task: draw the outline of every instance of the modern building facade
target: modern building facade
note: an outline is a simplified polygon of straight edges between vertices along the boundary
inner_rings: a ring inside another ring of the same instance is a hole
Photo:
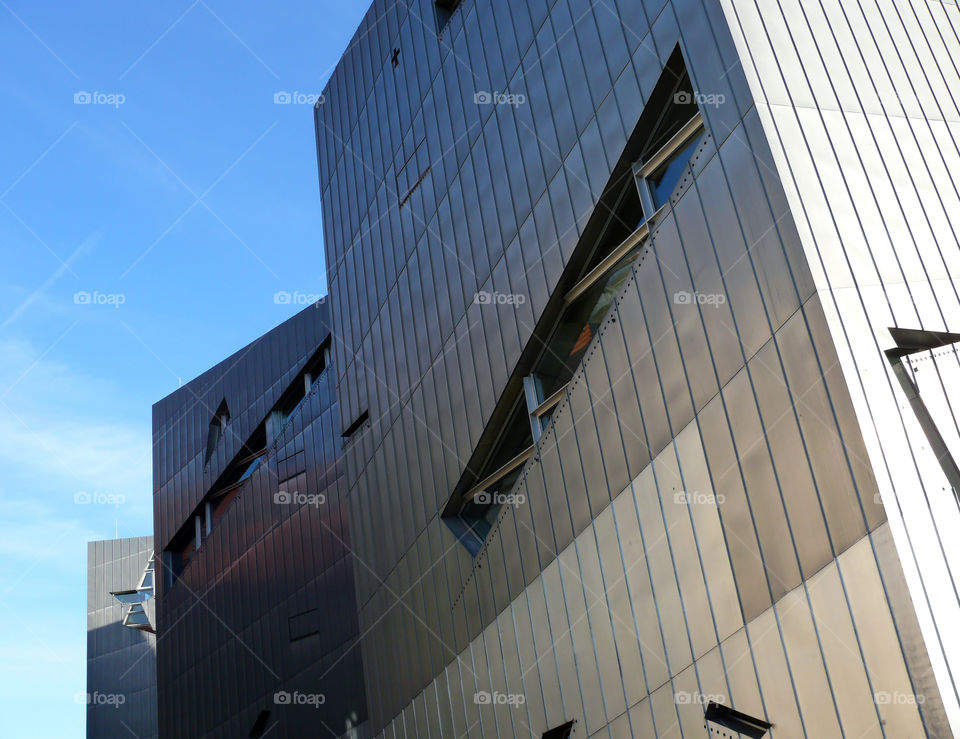
[[[339,417],[329,363],[330,332],[327,306],[317,302],[157,403],[153,409],[155,537],[158,544],[157,653],[160,736],[167,737],[356,736],[367,715],[361,670],[350,538],[340,453]]]
[[[148,536],[88,542],[87,598],[87,635],[86,738],[91,739],[108,739],[128,735],[151,739],[158,736],[157,707],[156,637],[150,630],[145,610],[141,608],[144,618],[129,613],[136,604],[118,600],[114,593],[135,592],[144,582],[144,572],[148,570],[153,554],[153,538]],[[142,604],[145,600],[137,598],[137,603]]]
[[[956,5],[935,0],[821,0],[815,3],[693,0],[375,2],[315,109],[331,318],[331,341],[351,541],[370,733],[385,737],[867,737],[950,736],[960,730],[956,494],[960,437],[950,398],[960,366],[951,344],[960,328],[958,213],[960,18]]]

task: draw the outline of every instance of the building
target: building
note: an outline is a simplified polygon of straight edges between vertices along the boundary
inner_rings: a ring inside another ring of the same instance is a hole
[[[629,0],[506,3],[498,0],[374,1],[315,109],[336,387],[351,541],[364,677],[372,734],[387,737],[947,736],[960,731],[957,544],[960,435],[950,399],[960,368],[952,343],[960,330],[958,223],[960,14],[954,2],[891,0],[756,3],[751,0]]]
[[[150,591],[152,585],[150,571],[153,554],[153,538],[145,537],[88,542],[87,657],[87,686],[83,698],[87,705],[86,732],[87,739],[107,739],[127,735],[150,739],[158,736],[157,707],[156,639],[150,628],[144,597],[123,598],[133,593]]]
[[[323,732],[354,737],[366,718],[354,590],[354,577],[340,449],[339,419],[329,363],[328,307],[315,303],[157,403],[153,410],[155,539],[160,551],[157,615],[158,702],[160,737],[313,736]]]

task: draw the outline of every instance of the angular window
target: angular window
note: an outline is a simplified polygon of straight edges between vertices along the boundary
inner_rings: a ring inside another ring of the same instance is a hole
[[[369,419],[369,410],[364,410],[359,415],[342,433],[342,438],[346,439],[352,437]]]
[[[270,710],[262,710],[253,725],[248,736],[252,739],[258,739],[265,734],[269,720],[270,714]]]
[[[571,736],[574,723],[572,720],[562,725],[549,730],[542,734],[542,739],[569,739]]]
[[[885,352],[903,392],[950,486],[952,496],[960,504],[960,433],[955,418],[956,400],[952,392],[960,380],[960,366],[957,361],[960,356],[960,334],[916,329],[889,328],[896,347]]]
[[[438,34],[442,32],[460,3],[460,0],[435,0],[434,5],[437,23],[437,30]]]
[[[564,307],[525,385],[527,403],[537,440],[545,427],[553,408],[563,397],[563,389],[573,376],[594,336],[632,270],[632,265],[646,244],[651,224],[684,177],[692,179],[689,162],[702,143],[704,128],[694,92],[678,48],[672,56],[657,85],[639,124],[639,153],[631,168],[632,176],[614,177],[606,191],[615,193],[604,225],[592,251],[573,286],[564,297]]]
[[[446,516],[444,520],[474,557],[478,554],[503,504],[507,502],[509,493],[519,476],[524,464],[533,451],[533,439],[525,408],[519,401],[504,428],[503,434],[469,490],[463,495],[461,504],[455,514]]]
[[[504,491],[508,492],[566,393],[569,384],[629,277],[661,215],[692,180],[691,160],[706,146],[707,136],[694,89],[678,46],[670,57],[570,259],[481,439],[442,516],[464,544],[475,556],[495,522]]]
[[[759,739],[765,735],[772,726],[771,723],[748,715],[721,704],[710,702],[705,712],[705,723],[710,737],[725,737],[729,739]]]
[[[209,425],[206,448],[204,465],[208,464],[223,433],[223,431],[230,418],[229,410],[224,398],[219,405]]]

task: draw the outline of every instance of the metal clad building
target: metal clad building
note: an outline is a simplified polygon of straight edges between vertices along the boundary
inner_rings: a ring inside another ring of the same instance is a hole
[[[960,331],[957,291],[957,109],[960,16],[955,5],[903,0],[792,2],[681,0],[392,2],[375,0],[315,111],[339,416],[355,570],[364,674],[373,732],[381,736],[761,736],[946,736],[960,728],[956,685],[956,503],[944,454],[931,452],[931,422],[950,451],[960,453],[957,425],[943,400],[960,368],[949,347],[910,366],[936,417],[925,425],[884,351],[896,347],[889,328]],[[947,338],[922,334],[916,346],[941,346]]]
[[[123,626],[124,608],[110,593],[136,587],[153,552],[153,538],[141,537],[89,542],[87,580],[87,637],[86,738],[91,739],[107,739],[131,734],[145,739],[158,737],[157,704],[156,640],[155,635]]]
[[[358,635],[346,495],[340,459],[339,419],[328,361],[328,306],[321,303],[310,306],[156,404],[153,411],[155,528],[162,559],[158,567],[158,655],[160,736],[169,737],[306,736],[329,730],[339,736],[366,721],[366,711],[359,652],[354,646]]]

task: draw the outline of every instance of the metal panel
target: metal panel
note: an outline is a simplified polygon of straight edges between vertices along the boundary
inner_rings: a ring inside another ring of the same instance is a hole
[[[827,669],[844,733],[859,736],[882,736],[883,732],[869,679],[859,654],[859,641],[853,625],[838,569],[834,563],[812,577],[809,583],[809,597]]]
[[[921,718],[917,706],[918,699],[913,691],[900,649],[890,649],[899,643],[869,538],[864,538],[838,558],[839,571],[846,589],[855,628],[857,632],[881,721],[885,730],[896,735],[922,734]]]
[[[804,729],[815,737],[840,734],[839,709],[834,698],[832,681],[826,675],[824,659],[818,632],[811,617],[810,607],[805,590],[801,588],[790,592],[776,606],[788,661],[793,675],[797,697],[804,719]]]
[[[672,674],[691,662],[692,657],[673,563],[661,508],[660,494],[652,467],[648,467],[634,482],[634,497],[636,502],[643,545],[650,572],[650,578],[666,651],[667,661]]]
[[[647,557],[641,537],[632,483],[612,504],[625,575],[625,581],[633,613],[633,622],[642,659],[644,685],[644,692],[649,692],[669,678],[669,671],[647,562]]]
[[[749,371],[738,374],[723,391],[735,444],[738,465],[741,471],[760,541],[764,564],[767,571],[774,601],[800,582],[800,577],[793,533],[786,518],[781,489],[774,474],[768,445],[763,433]]]
[[[649,698],[656,728],[655,736],[659,738],[679,739],[682,735],[674,690],[672,682],[668,682],[655,691]]]
[[[746,630],[758,681],[759,688],[766,713],[777,726],[777,732],[787,736],[806,736],[803,723],[797,702],[793,675],[786,660],[776,615],[773,609],[768,609],[747,624]]]
[[[791,530],[794,534],[796,547],[803,576],[808,577],[831,561],[834,555],[828,535],[819,490],[814,484],[811,474],[812,461],[808,456],[805,440],[800,434],[798,425],[799,411],[792,400],[808,388],[794,387],[786,383],[777,344],[769,341],[751,361],[749,365],[760,408],[760,416],[778,484],[783,493],[783,499]]]
[[[717,642],[699,554],[691,522],[691,509],[711,502],[699,493],[688,489],[684,483],[675,450],[671,446],[654,460],[653,467],[660,493],[660,499],[670,552],[672,556],[683,612],[686,618],[687,636],[695,659],[701,656]]]

